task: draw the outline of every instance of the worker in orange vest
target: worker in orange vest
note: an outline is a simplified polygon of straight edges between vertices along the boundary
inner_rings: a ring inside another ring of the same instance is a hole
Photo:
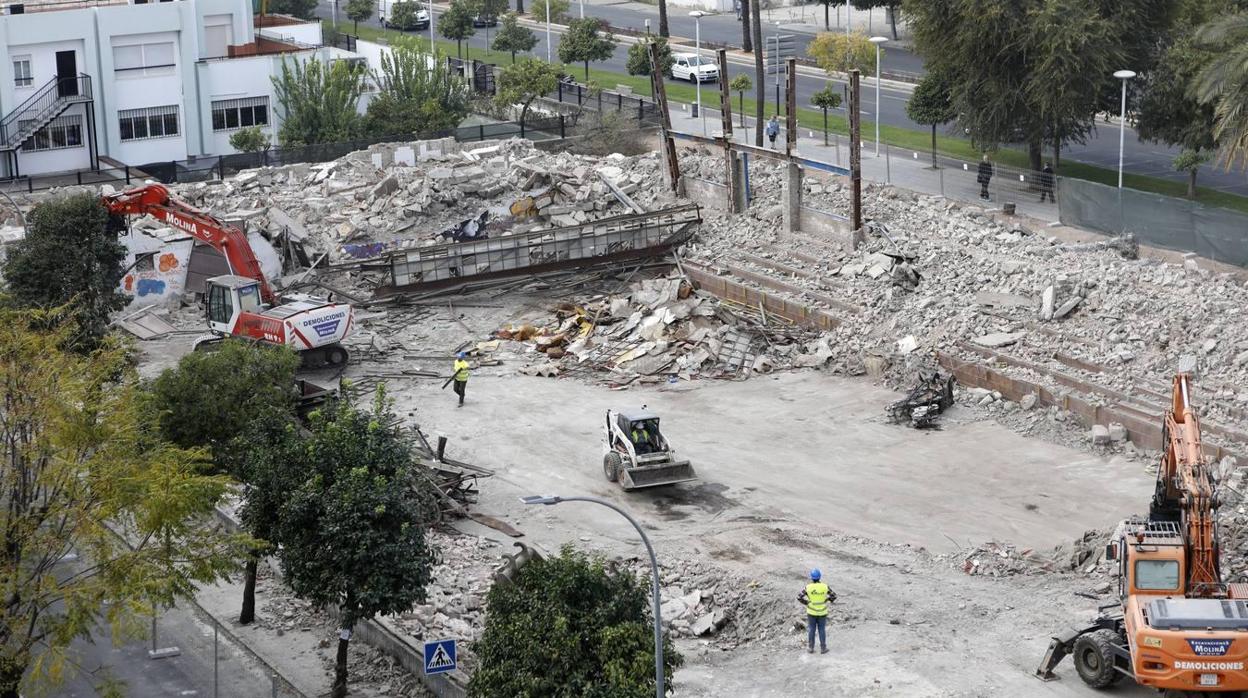
[[[821,582],[821,571],[816,568],[810,572],[810,582],[798,596],[798,601],[805,605],[807,613],[808,639],[808,652],[813,654],[816,631],[817,629],[821,647],[821,653],[827,653],[826,632],[826,625],[829,604],[835,600],[836,596],[825,583]]]

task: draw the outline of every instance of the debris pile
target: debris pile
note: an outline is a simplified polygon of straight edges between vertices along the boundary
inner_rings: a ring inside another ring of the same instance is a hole
[[[821,366],[833,353],[816,331],[793,325],[762,310],[733,304],[694,289],[682,276],[636,281],[623,293],[595,297],[583,305],[561,304],[554,309],[550,324],[539,327],[531,325],[505,326],[494,333],[494,338],[525,343],[531,351],[545,355],[547,362],[529,366],[528,372],[537,375],[564,375],[590,371],[609,371],[613,383],[662,380],[663,376],[688,380],[700,377],[744,377],[756,372],[766,373],[777,369]]]
[[[908,424],[917,429],[939,429],[935,419],[954,404],[954,377],[932,369],[925,369],[918,372],[916,384],[904,398],[889,405],[888,410],[890,421],[896,424]]]

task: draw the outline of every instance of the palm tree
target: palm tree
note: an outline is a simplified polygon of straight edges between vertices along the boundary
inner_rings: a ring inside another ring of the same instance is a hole
[[[1239,163],[1248,170],[1248,13],[1239,13],[1214,20],[1200,28],[1197,33],[1197,40],[1207,46],[1218,49],[1215,58],[1201,70],[1193,87],[1193,94],[1199,100],[1214,107],[1215,123],[1213,135],[1220,148],[1220,159],[1228,170]]]

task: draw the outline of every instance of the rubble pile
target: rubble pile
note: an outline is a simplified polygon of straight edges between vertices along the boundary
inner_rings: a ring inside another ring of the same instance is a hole
[[[564,302],[555,308],[549,325],[507,325],[494,333],[494,339],[524,342],[531,351],[545,355],[547,361],[530,365],[525,372],[536,375],[556,375],[594,369],[611,373],[610,381],[660,380],[663,375],[687,380],[700,377],[732,377],[787,368],[819,366],[833,353],[817,332],[792,325],[778,318],[768,317],[763,310],[730,304],[694,288],[677,273],[668,277],[633,282],[624,293],[596,296],[582,306]]]
[[[632,212],[616,192],[640,207],[654,202],[660,191],[657,160],[613,155],[601,158],[543,153],[527,141],[508,140],[460,145],[452,139],[405,144],[381,144],[325,163],[303,163],[247,170],[225,181],[176,185],[177,195],[197,207],[275,238],[285,230],[315,258],[327,253],[331,263],[368,259],[391,251],[432,244],[514,234],[542,228],[568,226]]]
[[[1055,572],[1075,572],[1087,575],[1103,574],[1109,571],[1104,559],[1105,547],[1114,536],[1114,529],[1088,530],[1079,539],[1057,546],[1046,554],[1032,549],[1019,549],[1014,545],[989,541],[968,552],[946,557],[958,562],[965,574],[998,577],[1025,574],[1045,574]]]
[[[1241,420],[1248,405],[1248,330],[1234,320],[1248,303],[1245,275],[1211,271],[1189,256],[1182,264],[1138,258],[1138,246],[1130,239],[1070,244],[1008,218],[997,220],[977,207],[881,185],[864,184],[864,211],[882,225],[869,225],[866,243],[854,252],[813,234],[791,237],[780,232],[782,171],[774,164],[758,160],[751,165],[751,184],[757,198],[744,216],[708,216],[697,243],[685,252],[690,259],[712,267],[724,261],[810,290],[798,300],[820,307],[819,294],[852,304],[858,312],[834,307],[827,309],[844,322],[833,331],[834,365],[844,365],[851,374],[865,372],[864,357],[879,356],[893,366],[911,352],[944,351],[975,362],[985,361],[984,350],[1001,351],[1053,370],[1129,393],[1135,386],[1167,380],[1185,353],[1200,358],[1198,386],[1219,398],[1201,401],[1202,415],[1229,422]],[[847,186],[835,180],[806,179],[804,206],[841,213],[849,209]],[[682,169],[705,179],[724,181],[720,154],[683,155]],[[993,367],[1061,392],[1063,387],[1024,367],[998,365]],[[756,263],[746,258],[781,261],[800,276]],[[904,385],[904,372],[886,369],[885,376],[893,385]],[[894,273],[903,260],[912,260],[913,269]]]
[[[735,575],[708,565],[705,560],[683,559],[665,555],[660,564],[661,615],[665,626],[674,637],[700,638],[726,650],[768,638],[768,628],[776,628],[778,635],[800,608],[796,602],[783,603],[756,580]],[[624,561],[626,568],[644,582],[650,580],[651,570],[649,559],[631,558]]]

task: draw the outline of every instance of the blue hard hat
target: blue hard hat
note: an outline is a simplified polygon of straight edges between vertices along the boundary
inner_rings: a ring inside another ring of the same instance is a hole
[[[821,571],[817,568],[811,570],[810,574],[810,578],[814,581],[820,580],[821,576]]]
[[[461,351],[462,352],[458,352],[456,356],[461,359],[466,358],[466,353]]]

